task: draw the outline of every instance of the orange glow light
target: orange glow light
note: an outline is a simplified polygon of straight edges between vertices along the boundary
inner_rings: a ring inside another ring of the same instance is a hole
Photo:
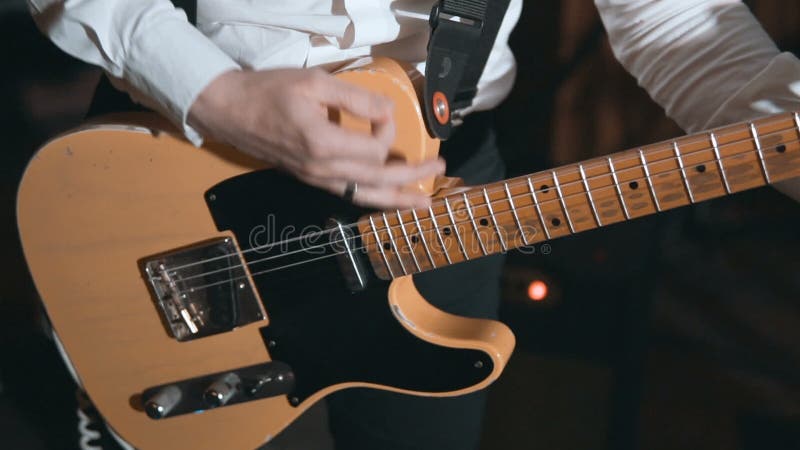
[[[528,289],[528,295],[529,299],[536,302],[540,302],[545,300],[548,294],[548,287],[546,283],[540,280],[534,280],[529,284]]]

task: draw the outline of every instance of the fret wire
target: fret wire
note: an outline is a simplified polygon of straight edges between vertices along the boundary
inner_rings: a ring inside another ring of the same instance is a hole
[[[689,183],[688,178],[686,174],[684,164],[682,158],[677,141],[673,141],[674,152],[677,158],[678,163],[683,180],[691,203],[695,203],[694,196]]]
[[[446,246],[437,220],[431,205],[428,209],[430,216],[440,244],[444,252],[448,264],[452,264],[452,261]]]
[[[489,255],[485,247],[483,242],[476,222],[466,193],[464,193],[463,196],[464,202],[466,206],[468,214],[473,226],[473,228],[478,239],[479,245],[484,255]]]
[[[524,245],[528,245],[527,237],[519,219],[515,204],[509,188],[507,182],[504,182],[504,186],[505,190],[511,209],[512,213],[518,228],[520,231]]]
[[[383,248],[383,244],[380,238],[374,221],[372,216],[369,216],[369,221],[376,239],[376,243],[391,277],[395,278],[393,271],[386,255]]]
[[[466,260],[470,259],[469,255],[464,245],[457,225],[450,205],[446,196],[444,199],[446,208],[452,224],[453,229],[457,238],[457,240]]]
[[[751,122],[749,125],[752,136],[755,143],[758,154],[761,167],[767,183],[771,184],[770,176],[769,175],[764,158],[760,141],[755,125]]]
[[[590,205],[596,221],[598,226],[598,227],[602,227],[602,223],[596,208],[591,191],[591,189],[584,169],[582,164],[579,164],[579,169]]]
[[[411,253],[413,261],[417,269],[417,272],[422,272],[422,269],[419,263],[406,230],[400,211],[396,209],[396,214],[400,225],[402,234]]]
[[[560,184],[558,181],[556,172],[555,170],[551,172],[560,202],[563,208],[565,217],[567,221],[570,230],[574,235],[575,231],[573,224],[571,220],[567,206],[561,190]]]
[[[796,128],[797,128],[798,134],[800,137],[800,113],[799,115],[796,111],[793,115]]]
[[[716,158],[715,158],[714,162],[721,166],[720,172],[722,177],[726,183],[726,192],[733,192],[728,181],[727,183],[727,175],[722,164],[722,160],[724,159],[721,154],[721,148],[715,134],[713,132],[709,132],[709,138],[712,142],[712,147],[699,150],[713,150]],[[652,182],[652,176],[649,170],[649,165],[642,149],[639,149],[639,158],[642,163],[642,169],[643,169],[649,185],[653,199],[657,206],[657,210],[661,210],[657,195],[655,193],[654,185]],[[757,151],[760,149],[759,156],[760,162],[763,156],[764,150],[760,142],[760,138],[758,131],[753,123],[750,123],[751,138],[756,143]],[[536,194],[536,190],[533,186],[530,177],[526,177],[526,180],[536,207],[537,207],[537,211],[541,211],[541,207],[539,204]],[[789,129],[794,128],[798,129],[798,133],[800,136],[800,113],[792,113],[794,126]],[[611,160],[612,173],[612,177],[616,178],[615,183],[616,187],[619,188],[619,180],[614,167],[613,169],[613,160]],[[624,199],[623,195],[620,202],[623,203],[623,209],[627,209]],[[379,235],[376,235],[376,240],[378,244],[382,244]],[[545,223],[542,223],[547,235],[550,235]],[[781,129],[780,131],[772,133],[770,135],[779,133],[788,129]],[[431,214],[432,222],[435,222],[435,214]],[[388,257],[384,255],[383,258],[385,264],[388,260]],[[387,263],[387,269],[391,270],[391,265]],[[671,158],[667,158],[656,161],[666,161]],[[375,223],[371,223],[374,232]],[[731,143],[742,142],[745,140],[740,140]],[[768,172],[765,167],[762,166],[762,170],[764,170]],[[747,152],[742,152],[737,155],[745,154]],[[449,253],[445,251],[447,257],[449,257]],[[540,216],[540,220],[543,220],[543,216]],[[437,228],[436,232],[441,232]],[[391,229],[390,225],[387,229]],[[382,249],[381,245],[378,246]],[[567,183],[571,184],[575,183]]]
[[[642,165],[646,178],[647,183],[649,186],[654,203],[658,212],[662,211],[654,188],[654,185],[651,179],[649,170],[643,150],[639,149],[640,158]]]
[[[709,136],[714,150],[715,156],[717,163],[727,194],[731,194],[732,193],[727,177],[727,175],[724,169],[720,152],[718,142],[714,133],[710,132]]]
[[[641,166],[636,167],[632,167],[624,170],[630,170],[635,169],[640,167],[644,170],[646,179],[648,180],[648,183],[651,188],[651,196],[655,202],[658,210],[661,210],[657,195],[653,194],[655,193],[654,184],[652,184],[652,174],[650,174],[648,164],[643,154],[643,150],[639,148],[639,158],[642,162]],[[720,147],[717,142],[716,149],[714,145],[709,148],[704,148],[696,152],[691,153],[693,154],[702,151],[710,150],[714,150],[715,155],[717,158],[708,162],[715,162],[719,164],[724,158],[721,157]],[[797,125],[800,124],[800,114],[796,113],[793,113],[794,117],[795,126],[790,128],[796,128],[800,129],[800,126]],[[535,188],[532,187],[530,177],[526,178],[533,197],[535,198]],[[712,137],[712,144],[716,143],[716,137],[713,132],[710,132],[710,136]],[[660,162],[667,161],[674,158],[663,158],[653,162]],[[726,177],[725,171],[721,170],[722,177]],[[770,134],[775,134],[788,129],[781,129],[780,131],[771,133]],[[739,142],[743,142],[743,140],[739,140],[725,145],[727,145]],[[619,183],[618,176],[614,184],[618,185]],[[730,189],[730,185],[726,186],[726,191]],[[699,137],[700,135],[689,136],[692,137]],[[616,173],[612,173],[612,177],[616,175]],[[568,183],[569,184],[573,184],[576,182]],[[624,200],[621,201],[624,203]],[[548,227],[544,227],[545,229]]]
[[[424,235],[425,234],[422,229],[416,210],[417,209],[412,209],[411,212],[417,228],[418,233],[423,244],[423,247],[430,261],[433,268],[436,269],[437,267],[436,263],[434,259],[428,246],[427,240]]]
[[[734,141],[721,146],[717,145],[715,150],[714,145],[710,147],[705,147],[695,152],[691,153],[693,154],[697,153],[701,151],[713,150],[717,156],[717,159],[708,161],[709,162],[717,162],[717,160],[722,160],[726,159],[722,157],[720,150],[723,147],[742,142],[745,140],[737,140],[739,141]],[[794,126],[788,128],[784,128],[769,134],[772,135],[778,134],[782,131],[787,131],[790,129],[800,129],[800,113],[792,113],[794,117]],[[640,167],[647,169],[647,164],[645,160],[645,163],[640,166],[636,166],[626,169],[622,169],[625,171],[636,169]],[[675,158],[671,157],[669,158],[665,158],[654,161],[652,163],[668,161]],[[700,134],[696,135],[692,135],[687,137],[694,138],[699,138]],[[640,148],[638,152],[640,155],[640,161],[642,160],[641,155],[643,152]],[[769,123],[772,124],[777,123],[780,121],[777,119]],[[597,165],[592,165],[590,166],[584,166],[587,167],[597,167]],[[711,141],[716,141],[716,137],[715,135]],[[711,136],[715,133],[709,132]],[[743,155],[743,153],[740,153],[736,155]],[[645,170],[646,174],[649,170]],[[574,182],[566,184],[574,184]],[[786,118],[782,119],[786,121]],[[793,120],[790,117],[789,120]],[[532,176],[537,174],[531,174]],[[695,142],[700,142],[698,141],[692,141]],[[596,177],[590,177],[593,178],[598,178]]]
[[[540,205],[537,198],[536,191],[530,179],[530,177],[526,177],[527,183],[530,189],[529,189],[532,196],[535,207],[537,214],[545,232],[547,239],[551,239],[551,236],[544,219]]]
[[[288,267],[291,267],[297,264],[292,264],[290,265],[282,266],[257,273],[252,274],[257,275],[260,273],[266,273]],[[770,136],[784,132],[788,130],[786,128],[782,128],[777,132],[767,134]],[[311,235],[304,235],[297,238],[281,241],[283,243],[306,237]],[[797,143],[798,140],[783,141],[781,136],[781,144],[786,143]],[[740,152],[731,157],[733,158],[749,153],[747,152]],[[259,249],[255,246],[254,248],[246,249],[242,252],[255,251]],[[369,222],[372,226],[373,230],[377,234],[376,226],[375,226],[374,222]],[[376,234],[376,244],[381,244],[380,237]],[[205,286],[194,286],[189,289],[196,289],[205,288]],[[369,247],[368,246],[364,247],[359,248],[369,251]],[[336,253],[328,255],[324,257],[329,257],[336,256]],[[363,221],[360,221],[349,225],[353,225],[363,223]],[[795,117],[795,122],[796,124],[800,121]],[[391,271],[391,267],[387,265],[387,269]],[[222,282],[229,282],[232,280],[224,280]],[[776,148],[783,150],[780,145]],[[320,235],[317,233],[313,233],[312,235]],[[777,147],[770,147],[771,150]],[[531,181],[528,178],[529,186]],[[788,119],[788,117],[785,117],[784,120]],[[319,258],[315,258],[311,261],[318,259]],[[176,270],[173,266],[172,270]],[[713,162],[713,160],[707,162]],[[430,216],[434,218],[434,215]],[[386,261],[385,257],[383,261]],[[304,262],[300,262],[301,265]],[[742,142],[743,140],[737,141]],[[790,129],[794,127],[790,127]],[[246,263],[249,265],[250,263]],[[757,137],[757,131],[756,134]]]
[[[608,163],[617,193],[619,197],[622,208],[626,219],[630,220],[630,216],[624,198],[615,168],[611,157],[607,157]]]
[[[408,275],[408,272],[403,261],[398,248],[395,241],[393,234],[385,212],[382,214],[383,220],[389,234],[389,240],[395,252],[396,257],[399,262],[404,275]]]
[[[502,235],[502,232],[499,226],[494,212],[491,204],[491,200],[485,187],[483,187],[483,192],[487,207],[489,211],[490,216],[497,232],[498,238],[504,251],[507,251],[507,247],[504,239]]]

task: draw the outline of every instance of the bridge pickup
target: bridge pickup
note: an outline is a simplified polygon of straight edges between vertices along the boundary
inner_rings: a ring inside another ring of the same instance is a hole
[[[264,318],[264,314],[245,270],[243,261],[231,238],[221,238],[144,259],[143,268],[163,321],[170,334],[178,341],[186,341],[224,332]]]

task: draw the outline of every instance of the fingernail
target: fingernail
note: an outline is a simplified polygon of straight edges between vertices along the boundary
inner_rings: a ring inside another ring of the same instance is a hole
[[[421,197],[414,207],[415,208],[425,208],[431,205],[431,199],[427,197]]]

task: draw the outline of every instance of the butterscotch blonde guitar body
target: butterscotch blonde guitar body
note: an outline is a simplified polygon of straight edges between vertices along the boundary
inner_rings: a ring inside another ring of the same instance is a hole
[[[447,348],[472,349],[488,356],[491,369],[476,383],[451,390],[422,391],[354,379],[334,383],[292,402],[289,393],[206,410],[201,414],[184,414],[155,420],[144,414],[141,394],[150,387],[272,361],[272,355],[260,331],[272,321],[269,288],[253,290],[264,318],[231,330],[191,340],[179,341],[167,329],[142,265],[149,257],[218,238],[231,238],[239,251],[250,246],[225,229],[220,230],[210,214],[205,192],[218,183],[265,167],[230,148],[216,144],[197,149],[176,135],[159,118],[149,115],[124,115],[108,123],[89,125],[48,142],[36,155],[27,168],[18,196],[18,223],[25,256],[48,315],[82,386],[114,432],[138,449],[253,449],[270,440],[313,404],[335,390],[358,386],[435,396],[453,396],[481,389],[499,376],[514,346],[513,334],[501,323],[455,317],[430,306],[417,292],[409,275],[392,280],[381,308],[399,315],[398,322],[412,338]],[[395,101],[398,136],[392,151],[412,162],[436,157],[439,143],[429,137],[422,121],[416,95],[405,69],[390,60],[374,60],[349,67],[337,74],[343,79],[391,97]],[[365,125],[343,116],[344,125],[365,130]],[[432,194],[436,188],[432,180],[415,187]],[[286,192],[262,192],[265,197],[291,194]],[[255,287],[251,268],[244,281]],[[315,208],[297,196],[297,206]],[[308,373],[296,372],[297,382],[307,379]]]

